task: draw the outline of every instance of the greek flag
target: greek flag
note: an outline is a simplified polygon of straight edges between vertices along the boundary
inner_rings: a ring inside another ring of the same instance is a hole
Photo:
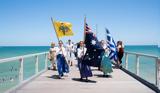
[[[109,50],[110,50],[109,56],[110,60],[115,61],[113,62],[117,62],[118,58],[117,57],[117,50],[116,45],[113,38],[110,33],[108,29],[106,27],[106,33],[107,33],[106,37],[108,45]]]

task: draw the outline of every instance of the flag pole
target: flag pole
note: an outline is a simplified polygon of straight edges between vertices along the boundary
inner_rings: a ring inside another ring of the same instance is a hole
[[[96,23],[96,35],[98,38],[98,25]]]
[[[86,15],[84,18],[84,36],[83,41],[85,41],[86,31]]]
[[[83,44],[85,42],[86,32],[86,15],[84,18],[84,33]],[[84,44],[83,47],[83,56],[85,54],[84,51]]]
[[[51,19],[54,29],[55,32],[58,40],[58,44],[60,40],[56,31],[54,23],[52,17],[51,18]],[[61,48],[62,54],[64,57],[64,53],[61,46],[60,50]],[[66,57],[63,58],[66,60],[66,64],[69,65],[66,59]]]
[[[54,28],[54,30],[56,34],[58,41],[59,43],[60,40],[56,31],[54,23],[52,17],[51,18],[52,24]]]
[[[54,23],[52,17],[51,18],[51,19],[54,29],[55,32],[58,40],[58,44],[60,40],[56,31]],[[64,56],[63,50],[62,53]],[[62,48],[61,49],[62,51]]]

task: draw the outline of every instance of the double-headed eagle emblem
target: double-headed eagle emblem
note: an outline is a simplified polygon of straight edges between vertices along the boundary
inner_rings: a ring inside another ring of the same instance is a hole
[[[59,28],[60,29],[58,30],[63,32],[63,35],[65,35],[67,31],[68,32],[69,31],[69,27],[64,25],[64,23],[61,23]]]

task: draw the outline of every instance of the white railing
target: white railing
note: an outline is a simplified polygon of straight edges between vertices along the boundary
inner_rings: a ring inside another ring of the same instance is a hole
[[[29,81],[40,74],[47,70],[48,65],[47,67],[48,62],[47,64],[48,58],[48,52],[43,52],[41,53],[32,54],[21,56],[15,57],[3,59],[0,59],[0,65],[2,63],[14,61],[18,60],[20,62],[19,73],[19,84],[10,89],[7,90],[6,93],[10,93],[11,91],[15,91],[16,88],[19,87],[25,83]],[[35,57],[36,59],[34,63],[35,63],[35,75],[32,76],[25,80],[24,79],[24,60],[25,58],[29,58],[30,57]],[[45,55],[44,63],[45,61],[45,66],[43,70],[39,72],[38,66],[39,62],[39,56],[41,55]]]
[[[124,66],[127,71],[128,69],[128,56],[129,54],[137,56],[136,57],[136,69],[135,67],[136,71],[135,73],[138,77],[139,76],[139,72],[140,66],[139,65],[140,61],[139,63],[139,58],[143,56],[144,57],[152,58],[155,59],[156,66],[155,64],[156,68],[155,66],[155,84],[159,89],[160,87],[159,85],[160,81],[160,73],[159,75],[160,71],[160,58],[157,56],[140,53],[130,52],[125,52],[125,66]]]

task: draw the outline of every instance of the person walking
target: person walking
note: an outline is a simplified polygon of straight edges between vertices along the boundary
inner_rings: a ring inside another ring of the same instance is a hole
[[[69,73],[69,66],[68,66],[65,56],[66,58],[66,51],[64,47],[63,46],[63,42],[61,41],[59,41],[59,46],[57,48],[57,65],[59,76],[60,79],[63,75],[64,77],[64,73]]]
[[[66,44],[67,56],[68,63],[71,67],[73,64],[73,59],[74,53],[73,55],[74,50],[74,46],[69,38],[67,45]]]
[[[103,73],[104,78],[105,77],[108,77],[110,74],[111,73],[113,72],[112,67],[112,63],[108,56],[109,56],[109,48],[106,47],[104,54],[102,58],[101,65],[101,69]]]
[[[92,74],[91,70],[89,66],[83,62],[83,58],[85,54],[87,49],[84,47],[84,45],[83,41],[80,41],[80,46],[77,50],[78,54],[77,52],[78,56],[77,54],[78,58],[78,66],[80,73],[80,80],[84,80],[82,79],[85,78],[87,83],[88,80],[88,77],[91,77],[92,75]]]
[[[50,60],[51,64],[51,69],[56,70],[57,69],[56,66],[57,66],[56,61],[56,50],[55,43],[53,41],[51,44],[51,47],[49,51],[48,59]]]

